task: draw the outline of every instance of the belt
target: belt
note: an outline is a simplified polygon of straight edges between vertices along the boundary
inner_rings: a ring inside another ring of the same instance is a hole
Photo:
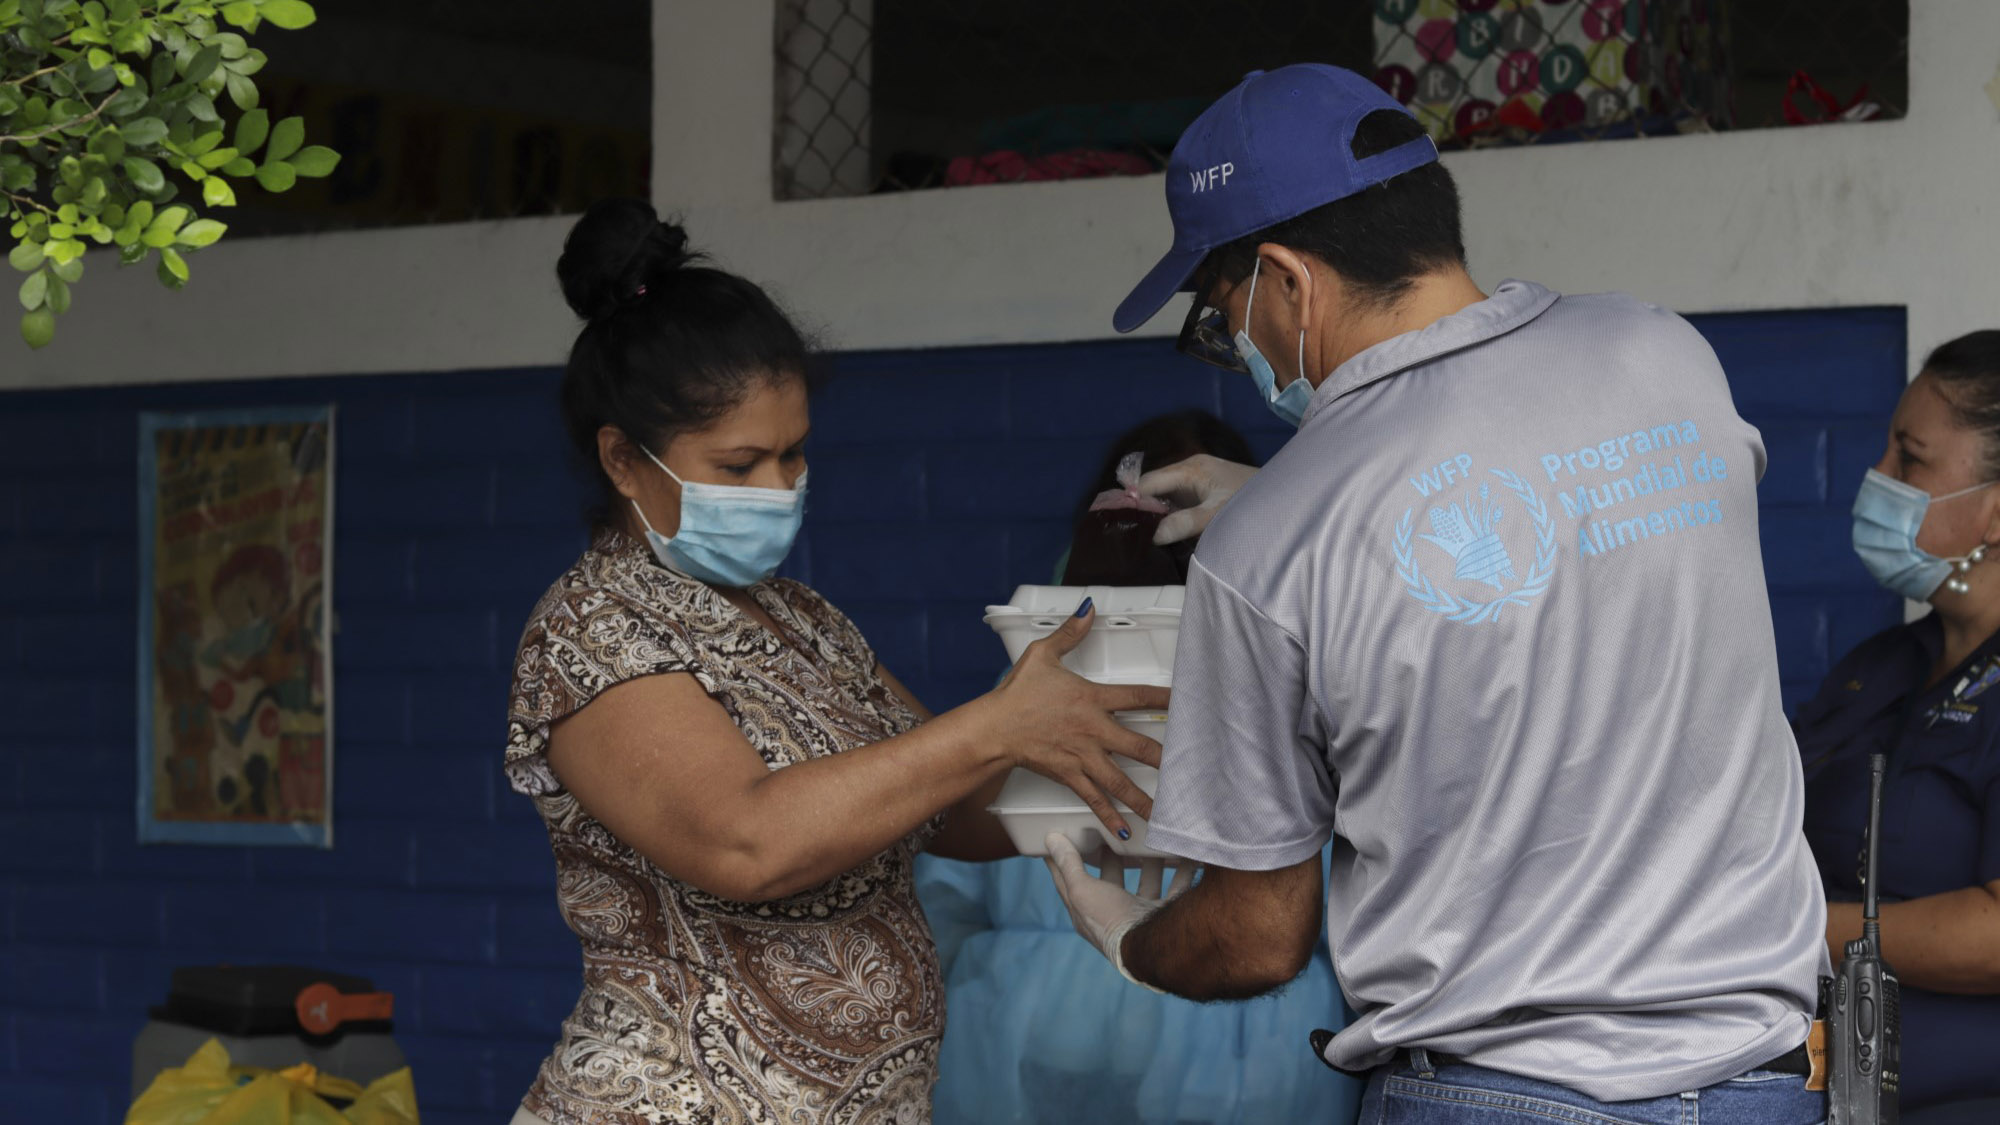
[[[1774,1059],[1757,1069],[1802,1076],[1810,1076],[1812,1068],[1809,1052],[1806,1044],[1802,1044],[1792,1050]]]
[[[1753,1069],[1800,1076],[1810,1076],[1812,1070],[1810,1057],[1805,1043]],[[1334,1036],[1331,1032],[1314,1031],[1310,1037],[1315,1054],[1326,1063],[1324,1049]],[[1439,1052],[1426,1052],[1431,1066],[1464,1065],[1466,1060]],[[1411,1051],[1400,1048],[1395,1055],[1395,1062],[1400,1065],[1412,1065]]]

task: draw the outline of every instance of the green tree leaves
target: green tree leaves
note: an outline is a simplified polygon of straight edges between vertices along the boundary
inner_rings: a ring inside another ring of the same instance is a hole
[[[165,175],[156,163],[143,157],[128,157],[121,163],[137,193],[146,196],[157,194],[165,187]]]
[[[244,113],[237,123],[234,147],[241,152],[252,152],[263,146],[270,133],[269,113],[261,109],[253,109]]]
[[[264,189],[276,193],[281,193],[289,190],[296,184],[297,174],[292,165],[282,162],[272,162],[258,168],[255,175],[258,182]]]
[[[195,53],[183,71],[183,80],[189,83],[199,84],[215,73],[222,61],[222,50],[220,45],[211,43]]]
[[[225,224],[209,219],[201,219],[188,224],[180,230],[177,241],[190,248],[199,249],[213,244],[220,239],[227,228]]]
[[[331,174],[335,169],[339,160],[339,154],[324,146],[309,146],[300,150],[290,161],[300,177],[322,178]]]
[[[302,118],[292,117],[280,121],[272,130],[266,156],[268,161],[282,161],[299,150],[304,141],[304,124]]]
[[[228,227],[200,212],[236,205],[241,184],[253,179],[264,191],[289,191],[300,178],[326,177],[336,170],[340,157],[327,147],[306,145],[304,122],[296,117],[275,121],[260,107],[255,81],[268,59],[245,38],[266,24],[291,31],[314,23],[314,7],[299,0],[0,0],[0,212],[12,238],[7,264],[21,274],[22,336],[33,348],[47,345],[84,271],[84,254],[90,246],[116,247],[121,264],[137,264],[157,254],[159,280],[177,290],[189,280],[188,255],[223,239]]]
[[[234,26],[254,32],[264,20],[286,30],[297,30],[310,25],[316,18],[313,8],[303,0],[236,0],[221,5],[220,12],[224,20]]]
[[[190,215],[189,209],[180,205],[161,210],[141,236],[141,240],[146,246],[158,249],[170,248],[175,242],[176,237]]]
[[[291,190],[299,178],[322,178],[331,174],[338,165],[339,155],[325,146],[302,147],[305,135],[303,118],[291,117],[280,120],[269,129],[264,162],[255,168],[254,175],[260,186],[273,193]],[[252,115],[247,114],[241,125],[250,127],[254,138],[267,119],[250,120]],[[247,152],[256,146],[244,146],[242,142],[246,138],[239,136],[238,150]]]
[[[298,30],[310,25],[315,19],[315,14],[310,5],[302,0],[263,0],[258,12],[267,20],[278,27],[290,30]]]
[[[55,316],[50,310],[41,309],[25,314],[21,322],[21,331],[23,338],[31,348],[39,349],[52,341],[55,333]]]
[[[121,133],[126,144],[131,148],[142,149],[157,145],[167,136],[168,127],[165,121],[159,117],[147,116],[130,121],[121,127]]]

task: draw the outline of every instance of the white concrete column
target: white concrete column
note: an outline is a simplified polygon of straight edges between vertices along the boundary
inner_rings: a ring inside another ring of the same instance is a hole
[[[1868,172],[1887,181],[1886,206],[1878,198],[1871,218],[1883,228],[1880,244],[1886,252],[1878,268],[1891,275],[1909,309],[1910,375],[1933,346],[1975,329],[2000,327],[2000,211],[1994,200],[1993,185],[2000,184],[2000,5],[1982,0],[1915,0],[1911,5],[1910,117],[1923,129],[1923,143],[1902,150],[1873,152]]]
[[[772,139],[774,123],[776,0],[653,0],[653,195],[662,209],[697,214],[711,207],[767,207],[772,199]]]

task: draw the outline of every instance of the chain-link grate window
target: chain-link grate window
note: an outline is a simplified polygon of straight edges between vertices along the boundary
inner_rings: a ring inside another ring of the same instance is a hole
[[[1311,57],[1366,71],[1370,60],[1370,12],[1366,3],[1301,4],[1291,0],[779,0],[777,34],[776,195],[794,199],[972,184],[1157,172],[1187,123],[1250,70]]]
[[[1059,0],[779,0],[775,192],[789,200],[947,186],[1156,172],[1192,117],[1249,71],[1304,60],[1328,62],[1369,74],[1413,111],[1448,149],[1901,116],[1907,94],[1908,0],[1321,0]]]
[[[870,190],[874,170],[870,167],[872,100],[871,92],[874,0],[781,0],[778,19],[776,169],[778,198],[791,199],[862,194]]]

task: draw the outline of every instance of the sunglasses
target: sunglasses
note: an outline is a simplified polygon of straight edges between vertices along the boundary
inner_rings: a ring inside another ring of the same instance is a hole
[[[1248,366],[1236,347],[1228,327],[1225,313],[1211,306],[1209,301],[1219,278],[1212,276],[1198,286],[1176,345],[1177,351],[1202,362],[1235,373],[1248,374]]]

